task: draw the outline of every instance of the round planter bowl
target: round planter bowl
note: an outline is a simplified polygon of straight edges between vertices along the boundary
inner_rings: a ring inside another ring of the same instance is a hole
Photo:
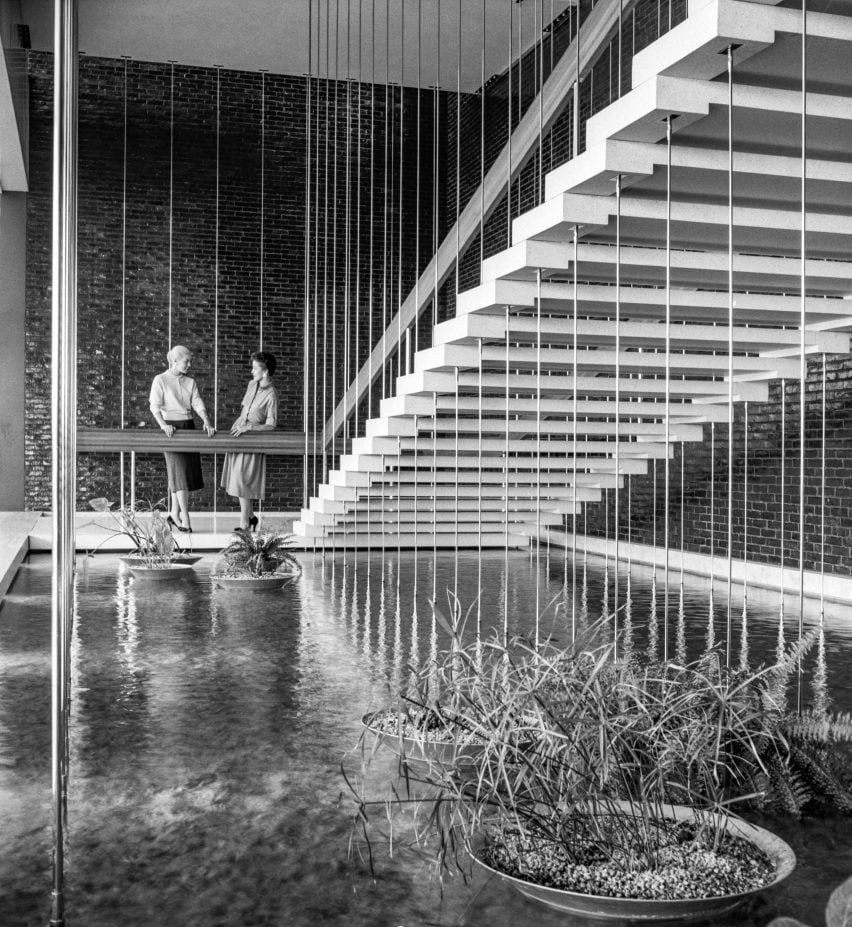
[[[231,591],[250,592],[268,591],[282,588],[285,585],[293,580],[296,576],[290,575],[271,574],[263,576],[244,578],[225,576],[212,577],[215,584],[221,588]]]
[[[176,565],[185,565],[190,566],[201,560],[201,555],[191,554],[175,554],[172,559],[172,563]],[[132,554],[125,554],[118,557],[121,561],[129,566],[145,566],[145,561],[141,556]]]
[[[135,565],[131,564],[129,567],[135,579],[147,582],[154,582],[173,581],[189,575],[191,571],[191,566],[186,564],[174,564],[166,566],[156,566],[152,567],[140,565]]]
[[[375,717],[383,712],[371,712],[362,717],[362,724],[382,745],[387,747],[414,768],[426,767],[431,764],[448,765],[471,765],[482,751],[482,747],[475,743],[466,742],[462,737],[456,741],[440,741],[402,737],[397,733],[387,732],[374,725]]]
[[[472,857],[481,868],[498,877],[527,898],[563,912],[598,920],[622,920],[639,922],[708,920],[731,911],[754,895],[773,888],[790,875],[796,866],[796,858],[792,849],[781,839],[767,830],[744,822],[731,819],[728,825],[729,831],[750,841],[767,855],[775,867],[775,878],[765,886],[736,894],[688,899],[641,899],[590,895],[539,885],[503,873],[485,863],[473,852]],[[667,810],[667,815],[679,820],[692,817],[689,808],[676,808]]]

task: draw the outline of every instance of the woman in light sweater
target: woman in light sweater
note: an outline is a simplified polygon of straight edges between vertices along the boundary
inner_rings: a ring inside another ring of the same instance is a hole
[[[168,354],[169,369],[153,378],[150,395],[150,410],[158,425],[169,438],[178,430],[194,430],[193,409],[202,420],[205,433],[212,438],[216,431],[209,419],[195,380],[187,375],[192,359],[192,352],[183,345],[175,345]],[[178,530],[187,532],[192,530],[189,515],[189,492],[203,488],[200,454],[194,453],[166,452],[164,454],[166,462],[170,500],[169,524]]]

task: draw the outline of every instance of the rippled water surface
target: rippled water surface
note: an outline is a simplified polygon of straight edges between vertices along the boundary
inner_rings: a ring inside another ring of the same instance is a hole
[[[380,705],[408,669],[447,643],[428,606],[434,589],[444,611],[449,588],[470,611],[469,627],[502,628],[507,601],[510,633],[533,633],[538,602],[539,634],[569,640],[571,609],[551,604],[563,590],[563,558],[511,553],[506,573],[503,554],[415,555],[388,553],[329,558],[299,555],[305,571],[297,582],[275,593],[237,594],[210,586],[211,554],[196,565],[192,577],[173,584],[139,584],[114,556],[97,556],[78,571],[76,620],[72,648],[71,775],[69,786],[68,907],[71,927],[334,925],[365,927],[432,925],[584,925],[526,901],[494,881],[453,879],[441,890],[421,862],[405,852],[379,860],[376,879],[348,859],[351,813],[340,762],[354,766],[361,714]],[[46,925],[51,881],[50,770],[50,559],[35,555],[23,566],[0,611],[0,926]],[[830,890],[852,872],[852,825],[846,820],[770,823],[793,846],[799,858],[799,869],[783,887],[717,924],[757,927],[782,912],[817,926]],[[668,623],[662,620],[663,593],[634,571],[628,609],[619,611],[631,645],[645,648],[654,614],[659,643],[696,657],[707,639],[710,613],[707,583],[670,586]],[[771,593],[751,594],[744,631],[740,591],[732,605],[731,641],[736,660],[744,643],[754,664],[771,657],[778,636],[779,602]],[[833,707],[852,711],[852,615],[847,607],[826,606],[824,648]],[[603,576],[590,570],[577,580],[578,600],[594,618],[605,608]],[[711,635],[725,641],[727,602],[717,589]],[[380,756],[373,770],[379,781],[396,775],[393,759]],[[787,640],[797,634],[798,609],[786,603]],[[802,695],[809,701],[812,687],[806,676]],[[621,576],[620,605],[625,605],[626,582]],[[611,574],[606,606],[614,604]],[[815,609],[804,624],[819,621]]]

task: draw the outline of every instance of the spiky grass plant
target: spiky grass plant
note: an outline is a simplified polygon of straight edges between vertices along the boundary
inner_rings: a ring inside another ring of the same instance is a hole
[[[165,516],[164,499],[154,503],[147,501],[113,508],[113,503],[104,497],[90,500],[90,507],[99,512],[107,514],[112,518],[112,526],[99,525],[104,529],[112,532],[92,553],[113,537],[123,536],[128,538],[134,547],[134,551],[143,565],[151,568],[171,565],[179,548],[171,532]]]
[[[459,849],[474,849],[484,838],[518,853],[557,853],[570,863],[583,864],[593,856],[624,872],[661,867],[673,841],[715,851],[726,842],[729,821],[739,806],[766,801],[768,784],[781,779],[791,763],[790,733],[794,728],[781,694],[808,642],[790,652],[781,664],[756,670],[727,668],[714,650],[691,664],[616,660],[608,625],[597,625],[567,648],[494,639],[464,643],[457,621],[446,623],[452,645],[416,673],[396,706],[400,717],[431,717],[429,728],[444,725],[448,741],[466,749],[432,750],[425,728],[414,725],[396,743],[403,774],[384,800],[368,799],[367,772],[372,756],[370,734],[362,740],[363,776],[348,780],[356,801],[359,838],[370,854],[377,808],[389,826],[383,837],[398,841],[400,825],[413,823],[414,842],[443,872],[465,863]],[[669,821],[674,804],[691,808],[689,826]],[[520,872],[528,863],[516,860]]]

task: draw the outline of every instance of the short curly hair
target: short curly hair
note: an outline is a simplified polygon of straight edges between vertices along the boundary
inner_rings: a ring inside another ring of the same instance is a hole
[[[251,354],[251,361],[256,361],[262,364],[266,369],[269,376],[273,375],[277,365],[275,356],[269,352],[259,351]]]

